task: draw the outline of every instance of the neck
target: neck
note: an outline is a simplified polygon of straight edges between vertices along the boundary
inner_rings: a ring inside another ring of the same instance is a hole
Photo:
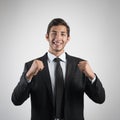
[[[50,51],[49,49],[49,52],[57,57],[58,57],[62,54],[64,53],[64,49],[63,51]]]

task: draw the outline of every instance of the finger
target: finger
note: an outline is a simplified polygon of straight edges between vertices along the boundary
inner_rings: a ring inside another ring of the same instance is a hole
[[[85,67],[84,66],[84,62],[82,61],[83,62],[79,62],[78,66],[81,68]]]
[[[43,62],[39,60],[36,61],[37,63],[38,68],[37,66],[38,70],[39,71],[43,70],[44,66]]]
[[[79,68],[82,72],[86,72],[85,71],[87,65],[87,61],[80,61],[78,65]]]
[[[40,71],[37,69],[34,74],[34,76],[38,74],[37,73]]]
[[[88,64],[88,61],[84,60],[85,61],[80,61],[79,63],[80,65],[84,65]]]

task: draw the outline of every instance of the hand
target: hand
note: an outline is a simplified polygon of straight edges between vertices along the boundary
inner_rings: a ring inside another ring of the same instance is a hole
[[[29,80],[31,80],[33,76],[37,75],[38,72],[43,70],[44,66],[42,61],[38,60],[34,60],[30,68],[26,74],[26,78]]]
[[[78,66],[81,71],[90,79],[93,80],[95,77],[95,75],[88,62],[86,61],[83,61],[79,62]]]

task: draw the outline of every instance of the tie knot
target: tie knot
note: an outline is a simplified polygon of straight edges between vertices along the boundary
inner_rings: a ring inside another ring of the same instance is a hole
[[[55,62],[58,62],[63,61],[61,59],[57,57],[57,58],[54,59]]]

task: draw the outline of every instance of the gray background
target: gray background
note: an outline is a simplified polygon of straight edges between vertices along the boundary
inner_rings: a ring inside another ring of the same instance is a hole
[[[120,101],[119,103],[120,95],[119,85],[120,83],[120,50],[119,46],[120,42],[120,0],[47,0],[0,0],[0,120],[30,120],[30,100],[28,99],[23,105],[19,106],[14,106],[11,101],[11,95],[14,88],[18,82],[23,70],[24,63],[32,59],[40,56],[44,54],[48,49],[48,44],[45,38],[45,35],[48,23],[54,18],[61,17],[67,21],[71,28],[71,40],[66,47],[66,51],[70,54],[83,58],[88,60],[94,70],[100,78],[105,88],[106,92],[106,100],[104,104],[100,105],[93,102],[85,95],[85,116],[86,120],[119,120],[120,110]]]

